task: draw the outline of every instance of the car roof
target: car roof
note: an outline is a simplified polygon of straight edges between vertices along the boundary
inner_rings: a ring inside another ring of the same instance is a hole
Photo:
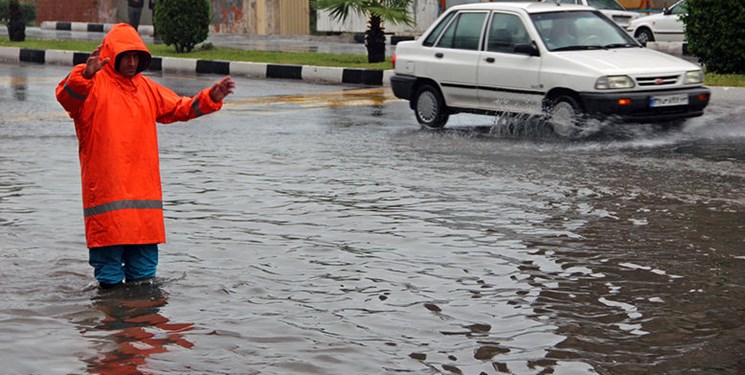
[[[452,6],[447,10],[506,10],[519,11],[521,10],[527,13],[537,13],[561,11],[571,11],[596,10],[596,9],[588,6],[572,4],[557,3],[550,1],[542,2],[535,1],[531,2],[522,1],[510,2],[499,2],[479,3],[465,4]]]

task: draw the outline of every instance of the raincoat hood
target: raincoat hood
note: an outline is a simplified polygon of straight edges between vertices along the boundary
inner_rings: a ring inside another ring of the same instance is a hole
[[[151,55],[149,50],[138,33],[130,24],[120,23],[113,26],[107,35],[103,39],[100,56],[102,59],[108,57],[112,63],[108,64],[104,69],[111,69],[112,72],[118,72],[119,60],[119,55],[127,51],[138,51],[140,56],[137,71],[138,74],[147,69],[151,61]]]

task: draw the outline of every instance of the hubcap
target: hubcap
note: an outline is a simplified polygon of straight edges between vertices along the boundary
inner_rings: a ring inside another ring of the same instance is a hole
[[[640,32],[637,36],[636,38],[641,44],[646,45],[647,42],[649,42],[649,35],[645,32]]]
[[[570,136],[576,129],[576,112],[572,105],[563,101],[556,104],[551,111],[551,124],[555,132],[561,136]]]
[[[422,93],[419,97],[417,101],[417,112],[422,120],[428,123],[434,122],[438,112],[437,103],[436,99],[433,93],[427,91]]]

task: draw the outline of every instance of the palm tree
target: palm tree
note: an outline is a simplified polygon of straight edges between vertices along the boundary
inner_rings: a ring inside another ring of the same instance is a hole
[[[409,15],[409,10],[412,0],[312,0],[313,8],[319,10],[326,10],[330,12],[331,17],[342,22],[346,20],[351,11],[368,16],[369,20],[368,28],[365,34],[366,47],[368,52],[368,62],[373,63],[385,61],[385,45],[386,41],[382,25],[383,22],[389,22],[392,24],[404,23],[408,25],[414,25],[416,21]]]

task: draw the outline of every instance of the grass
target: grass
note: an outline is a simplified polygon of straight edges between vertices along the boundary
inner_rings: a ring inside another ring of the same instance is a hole
[[[742,87],[745,87],[745,75],[741,74],[721,74],[706,72],[705,75],[705,84],[712,86]]]
[[[383,70],[392,68],[389,56],[386,62],[372,64],[367,62],[367,54],[341,54],[306,52],[282,52],[247,50],[217,47],[199,49],[199,46],[189,53],[176,53],[174,47],[161,44],[147,44],[153,56],[190,58],[209,60],[241,61],[267,63],[289,64],[340,67],[374,69]],[[49,40],[27,39],[23,42],[11,42],[8,37],[0,37],[0,46],[7,46],[45,50],[49,49],[88,52],[93,50],[100,42],[95,41]]]
[[[391,69],[390,56],[385,63],[368,64],[366,55],[320,53],[308,52],[280,52],[245,50],[220,47],[197,49],[189,53],[176,54],[174,47],[170,47],[163,44],[147,44],[153,56],[170,57],[180,57],[210,60],[242,61],[269,63],[359,68],[384,70]],[[8,36],[0,37],[0,46],[9,46],[36,49],[50,49],[88,52],[94,49],[100,42],[94,41],[57,40],[42,40],[28,39],[23,42],[10,42]],[[706,72],[705,77],[705,84],[711,86],[745,87],[745,75],[739,74],[721,74]]]

